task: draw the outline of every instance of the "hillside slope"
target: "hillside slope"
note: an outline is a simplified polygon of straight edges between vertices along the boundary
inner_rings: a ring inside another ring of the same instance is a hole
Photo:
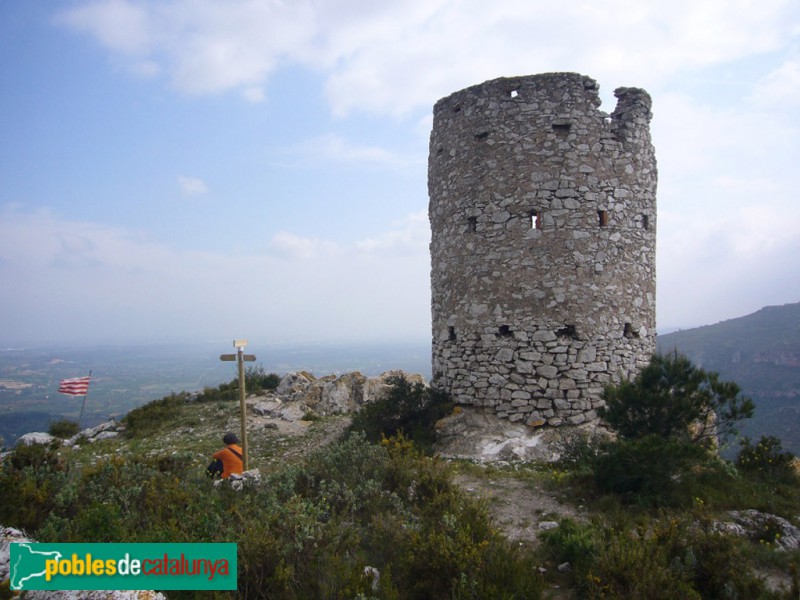
[[[778,306],[768,306],[750,315],[706,326],[659,336],[657,344],[660,352],[668,352],[676,349],[702,368],[720,373],[723,379],[734,381],[757,403],[755,417],[741,428],[744,434],[759,437],[763,434],[774,435],[782,439],[785,447],[795,453],[800,453],[800,302]]]
[[[709,464],[664,480],[671,492],[653,503],[599,491],[595,469],[604,447],[578,435],[567,448],[561,464],[509,463],[479,464],[423,456],[403,435],[370,444],[362,433],[340,438],[352,418],[346,414],[322,415],[267,394],[247,398],[251,466],[261,473],[230,485],[207,480],[203,470],[225,431],[239,431],[239,402],[224,397],[234,382],[200,395],[174,394],[128,413],[125,430],[109,437],[79,435],[68,443],[21,445],[0,463],[0,524],[23,529],[40,542],[236,542],[238,546],[238,597],[299,600],[307,598],[448,600],[454,598],[617,599],[753,597],[789,600],[797,597],[798,583],[791,566],[800,560],[797,478],[784,470],[777,474],[723,465],[711,454]],[[168,599],[209,596],[168,592]],[[7,584],[0,581],[0,598],[9,597]]]

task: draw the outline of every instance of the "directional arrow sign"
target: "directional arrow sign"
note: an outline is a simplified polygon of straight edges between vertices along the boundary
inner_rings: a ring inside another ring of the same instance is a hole
[[[237,354],[223,354],[219,356],[221,361],[235,361],[237,358]],[[242,356],[243,361],[248,362],[253,362],[257,359],[255,355],[246,355],[246,354]]]

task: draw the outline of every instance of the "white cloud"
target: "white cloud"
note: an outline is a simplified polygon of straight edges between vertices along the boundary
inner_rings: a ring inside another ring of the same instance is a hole
[[[769,52],[792,38],[799,9],[792,0],[660,0],[656,1],[606,0],[599,2],[530,2],[526,0],[408,0],[399,4],[360,0],[271,2],[235,0],[222,3],[205,0],[175,0],[171,2],[108,0],[89,2],[65,12],[61,21],[79,32],[88,33],[121,58],[140,64],[158,63],[178,90],[196,95],[238,89],[248,101],[260,100],[260,91],[278,66],[300,64],[325,73],[328,98],[337,115],[361,109],[382,114],[402,114],[413,108],[426,107],[442,95],[489,78],[554,70],[579,70],[611,85],[651,85],[684,69],[695,69]]]
[[[384,148],[354,143],[339,134],[330,133],[303,142],[288,150],[288,154],[295,157],[301,164],[314,163],[330,163],[385,166],[390,167],[400,167],[416,162],[412,159],[402,157]]]
[[[783,114],[745,103],[723,106],[713,105],[714,98],[694,98],[681,94],[662,94],[654,108],[653,132],[660,175],[658,199],[658,322],[660,327],[701,325],[746,314],[766,305],[800,300],[800,280],[791,273],[800,272],[800,240],[794,224],[800,221],[800,212],[792,191],[800,185],[800,173],[792,165],[797,159],[797,121]]]
[[[782,0],[759,3],[750,1],[684,0],[677,2],[633,2],[622,0],[588,3],[462,0],[440,3],[434,12],[406,11],[406,3],[397,6],[394,20],[378,21],[379,34],[354,45],[331,34],[332,54],[343,57],[330,73],[326,90],[335,112],[341,115],[360,108],[379,113],[401,114],[417,106],[425,105],[455,90],[493,77],[557,70],[574,70],[592,75],[605,85],[636,85],[648,87],[685,69],[695,69],[769,51],[792,34],[786,18],[793,5]]]
[[[208,188],[205,182],[201,179],[183,176],[178,176],[178,183],[182,193],[185,195],[195,195],[208,193]]]
[[[158,30],[154,21],[151,6],[127,0],[108,0],[85,3],[61,14],[59,20],[78,31],[91,34],[112,51],[131,57],[138,57],[148,54],[156,43]]]
[[[684,94],[665,94],[658,96],[652,128],[661,179],[659,186],[659,208],[669,210],[674,206],[693,212],[703,212],[704,205],[712,205],[710,210],[716,212],[739,203],[790,202],[785,179],[799,177],[791,166],[796,154],[797,121],[780,114],[741,104],[734,107],[714,105],[712,99],[690,97]],[[771,189],[777,181],[782,189]]]
[[[242,94],[245,100],[251,103],[255,104],[263,102],[265,98],[265,93],[262,87],[255,86],[253,87],[247,88],[242,91]]]
[[[753,99],[757,104],[767,107],[791,107],[795,108],[800,105],[800,59],[792,59],[786,61],[779,67],[771,72],[756,85],[753,92]]]
[[[205,337],[237,335],[246,331],[277,341],[321,340],[338,341],[410,338],[425,339],[429,330],[429,292],[427,260],[423,257],[384,254],[378,262],[369,253],[355,247],[344,247],[327,240],[310,240],[284,231],[272,239],[271,252],[260,254],[233,254],[181,251],[124,229],[85,222],[60,220],[49,212],[26,213],[6,209],[0,220],[0,280],[17,282],[15,286],[0,286],[0,330],[6,340],[20,339],[95,341],[99,335],[110,339],[185,338],[188,332]]]
[[[148,64],[159,63],[175,88],[189,94],[217,93],[239,88],[251,102],[255,89],[261,87],[278,63],[308,44],[314,30],[314,16],[307,2],[265,2],[258,0],[233,0],[223,3],[206,0],[178,0],[171,2],[120,0],[95,0],[63,12],[59,20],[77,31],[90,34],[119,58],[131,62],[131,66],[140,65],[145,58]]]
[[[664,211],[659,212],[658,251],[658,322],[660,327],[701,325],[750,313],[765,305],[800,301],[800,279],[794,275],[800,271],[800,243],[795,224],[800,222],[800,207],[755,202],[749,205],[722,207],[715,213],[707,206],[701,216]]]
[[[269,250],[273,255],[293,260],[298,260],[305,261],[314,260],[324,256],[329,257],[338,255],[341,253],[338,245],[330,241],[302,237],[286,231],[282,231],[275,234],[270,241],[269,246]]]
[[[427,261],[429,249],[430,230],[427,212],[419,212],[408,216],[401,220],[392,224],[392,229],[377,236],[358,241],[355,245],[358,250],[373,255],[424,256]]]

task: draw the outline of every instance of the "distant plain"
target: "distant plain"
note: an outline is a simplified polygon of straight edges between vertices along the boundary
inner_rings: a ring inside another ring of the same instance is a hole
[[[236,352],[231,342],[217,343],[76,347],[0,348],[0,435],[8,447],[21,435],[31,431],[47,431],[50,423],[63,418],[78,421],[84,399],[57,393],[59,382],[65,378],[93,374],[81,421],[81,427],[89,427],[113,417],[119,418],[132,409],[175,392],[200,390],[227,382],[237,377],[236,362],[220,362],[219,355]],[[281,375],[294,371],[307,371],[318,377],[357,371],[368,376],[375,376],[389,370],[400,369],[430,378],[430,343],[366,344],[337,345],[331,344],[277,345],[260,345],[252,343],[244,351],[256,355],[256,361],[247,364]]]

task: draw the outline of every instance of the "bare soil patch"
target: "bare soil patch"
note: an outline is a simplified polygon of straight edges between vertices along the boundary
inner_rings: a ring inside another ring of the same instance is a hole
[[[465,492],[486,501],[488,509],[495,525],[510,540],[538,546],[539,535],[555,522],[567,517],[580,520],[586,518],[588,513],[582,506],[559,496],[559,494],[549,489],[541,479],[529,478],[520,479],[504,474],[497,476],[481,476],[459,473],[454,480]]]

